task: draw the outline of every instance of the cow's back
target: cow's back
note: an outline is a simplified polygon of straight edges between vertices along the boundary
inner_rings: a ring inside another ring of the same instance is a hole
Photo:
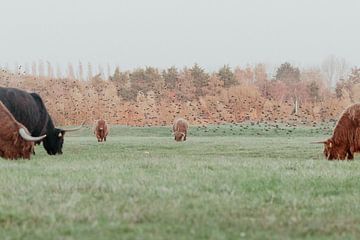
[[[179,118],[175,120],[173,126],[173,131],[176,132],[184,132],[186,133],[188,128],[188,124],[186,120],[182,118]]]
[[[0,100],[7,108],[17,121],[24,125],[29,131],[31,135],[35,136],[39,136],[46,133],[44,132],[48,121],[48,114],[45,108],[39,95],[35,93],[31,94],[21,90],[14,88],[8,88],[0,87]]]
[[[360,103],[356,103],[347,108],[342,115],[348,115],[351,120],[355,126],[356,127],[360,127]]]

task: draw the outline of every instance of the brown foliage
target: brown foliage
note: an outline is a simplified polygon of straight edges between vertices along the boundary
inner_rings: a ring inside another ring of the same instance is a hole
[[[186,68],[178,71],[174,68],[171,72],[162,73],[155,68],[137,69],[131,72],[121,72],[118,68],[109,81],[102,79],[99,74],[87,81],[16,75],[4,71],[0,72],[0,85],[5,86],[18,87],[26,90],[38,92],[42,97],[56,125],[75,125],[84,120],[93,121],[100,118],[105,119],[111,124],[121,124],[138,126],[151,125],[169,125],[176,116],[182,116],[187,119],[193,124],[219,123],[249,121],[304,122],[310,124],[314,121],[325,121],[336,118],[343,108],[357,98],[354,92],[348,94],[352,98],[342,97],[341,101],[334,99],[334,95],[327,88],[320,73],[316,70],[303,71],[300,79],[290,85],[285,81],[268,80],[264,65],[256,65],[255,67],[235,68],[233,74],[236,84],[224,88],[224,80],[220,80],[218,73],[208,74],[198,66],[190,70]],[[299,103],[299,108],[296,114],[293,114],[295,97]],[[312,82],[316,83],[313,88],[309,87]],[[229,69],[225,73],[232,75]],[[143,86],[144,81],[150,81]],[[343,91],[345,96],[348,91]]]

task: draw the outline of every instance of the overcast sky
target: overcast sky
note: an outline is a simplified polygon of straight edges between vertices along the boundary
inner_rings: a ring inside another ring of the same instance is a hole
[[[180,67],[189,66],[196,62],[209,70],[215,70],[226,63],[232,66],[251,64],[261,62],[274,65],[287,61],[302,66],[320,65],[324,58],[331,54],[344,58],[352,65],[360,65],[360,0],[125,0],[21,0],[3,1],[0,6],[0,64],[13,66],[15,62],[22,63],[41,60],[65,66],[69,62],[76,64],[80,61],[85,63],[118,65],[123,69],[131,69],[147,65],[162,68],[174,65]]]

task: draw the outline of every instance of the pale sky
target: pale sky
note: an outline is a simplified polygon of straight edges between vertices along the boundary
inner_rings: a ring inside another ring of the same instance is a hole
[[[132,69],[137,67],[150,66],[165,68],[174,65],[180,67],[193,65],[195,62],[209,70],[215,70],[226,63],[233,67],[262,62],[273,65],[288,61],[301,66],[320,65],[324,58],[332,54],[344,58],[352,65],[360,66],[360,0],[126,0],[101,0],[97,1],[87,0],[0,0],[0,65],[38,61],[40,59],[64,66],[70,61],[76,65],[80,60],[84,63],[119,65],[123,69]]]

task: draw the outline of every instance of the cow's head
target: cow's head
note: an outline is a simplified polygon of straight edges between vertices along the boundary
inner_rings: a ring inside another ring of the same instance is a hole
[[[328,139],[328,140],[324,142],[324,154],[327,160],[344,160],[346,157],[347,153],[345,144],[336,144],[332,139]]]
[[[43,140],[43,143],[44,147],[49,155],[63,154],[62,150],[64,141],[64,136],[66,132],[76,131],[82,128],[82,127],[84,123],[82,123],[82,125],[78,127],[71,129],[64,129],[58,128],[48,129],[47,133],[47,137]]]
[[[174,134],[174,137],[175,141],[185,141],[185,133],[176,131]]]
[[[62,149],[64,140],[64,136],[66,131],[63,130],[58,128],[55,128],[47,132],[47,136],[43,141],[43,143],[44,147],[49,155],[63,154],[62,153]]]
[[[347,154],[346,147],[344,144],[336,144],[331,138],[325,141],[315,142],[318,143],[323,143],[324,145],[324,152],[323,150],[324,155],[327,160],[343,160],[345,159]]]

